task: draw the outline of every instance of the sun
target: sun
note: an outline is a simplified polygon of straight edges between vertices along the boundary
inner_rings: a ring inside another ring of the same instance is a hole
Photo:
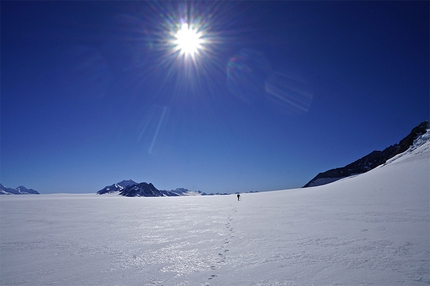
[[[180,28],[175,35],[175,39],[173,42],[175,46],[175,49],[179,51],[181,55],[194,57],[203,47],[204,40],[202,38],[202,33],[194,29],[187,24],[183,23]]]

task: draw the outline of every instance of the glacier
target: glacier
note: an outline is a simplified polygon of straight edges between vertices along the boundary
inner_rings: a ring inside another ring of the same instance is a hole
[[[411,148],[371,171],[325,185],[301,189],[279,190],[261,193],[243,194],[238,202],[235,195],[219,196],[143,197],[101,196],[94,194],[56,194],[32,196],[0,196],[0,285],[409,285],[430,285],[430,235],[429,202],[430,188],[429,175],[430,143],[427,132]]]

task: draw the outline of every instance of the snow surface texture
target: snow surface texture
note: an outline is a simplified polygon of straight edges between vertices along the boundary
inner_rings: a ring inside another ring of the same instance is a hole
[[[135,198],[113,196],[79,195],[1,196],[0,201],[1,220],[0,285],[426,285],[430,284],[429,176],[430,142],[428,141],[398,156],[386,164],[363,174],[318,187],[250,194],[243,194],[238,202],[235,196],[214,196]]]

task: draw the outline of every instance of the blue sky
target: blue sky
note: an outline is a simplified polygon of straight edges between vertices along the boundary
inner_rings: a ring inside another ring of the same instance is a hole
[[[273,2],[266,1],[208,2],[204,4],[197,2],[1,2],[1,183],[9,187],[25,186],[43,193],[66,192],[93,192],[124,179],[153,183],[159,189],[185,188],[207,192],[246,192],[301,187],[321,171],[345,165],[375,150],[380,150],[399,141],[416,125],[429,117],[429,2]],[[171,41],[181,22],[186,22],[200,30],[205,44],[194,58],[180,56]]]

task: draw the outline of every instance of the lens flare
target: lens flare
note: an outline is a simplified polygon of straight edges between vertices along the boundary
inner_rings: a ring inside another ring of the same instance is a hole
[[[227,66],[227,83],[230,93],[247,103],[257,102],[259,97],[261,97],[264,90],[264,81],[271,69],[271,68],[264,54],[258,50],[248,49],[243,49],[237,54],[229,59]]]
[[[284,73],[275,72],[269,76],[265,83],[266,92],[273,97],[274,100],[282,105],[291,111],[298,114],[307,112],[312,102],[313,96],[310,85],[305,81],[296,76],[289,75]]]

